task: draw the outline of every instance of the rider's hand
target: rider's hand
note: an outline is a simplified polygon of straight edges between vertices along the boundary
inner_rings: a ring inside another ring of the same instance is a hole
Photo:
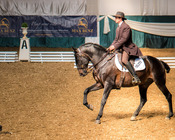
[[[115,49],[114,45],[111,45],[107,50],[111,51]]]

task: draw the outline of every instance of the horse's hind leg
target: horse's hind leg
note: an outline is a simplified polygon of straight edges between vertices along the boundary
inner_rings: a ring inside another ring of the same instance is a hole
[[[88,104],[87,100],[87,96],[89,92],[98,90],[103,88],[101,84],[99,83],[95,83],[97,84],[94,84],[86,89],[84,92],[83,106],[84,104],[88,109],[93,110],[93,106],[90,104]]]
[[[133,121],[137,120],[136,119],[136,115],[137,117],[139,113],[140,112],[144,105],[147,101],[147,88],[142,88],[144,87],[139,86],[140,96],[140,104],[137,109],[132,116],[130,120]]]
[[[167,88],[165,84],[163,84],[156,82],[156,84],[158,87],[162,92],[165,96],[168,102],[169,106],[169,113],[167,117],[166,115],[166,119],[170,119],[173,115],[172,101],[172,95]]]

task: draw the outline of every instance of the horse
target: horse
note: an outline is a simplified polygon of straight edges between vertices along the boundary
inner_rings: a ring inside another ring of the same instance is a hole
[[[122,87],[128,87],[137,86],[139,87],[140,97],[140,103],[138,107],[131,117],[130,121],[134,121],[138,120],[136,118],[147,101],[147,89],[154,81],[157,86],[162,92],[166,98],[169,105],[169,113],[166,117],[166,119],[170,119],[173,115],[172,99],[172,95],[169,91],[166,86],[166,72],[169,73],[170,69],[170,68],[167,63],[164,62],[154,57],[150,56],[141,56],[144,62],[146,67],[144,70],[136,72],[141,81],[142,82],[138,85],[133,85],[132,82],[132,78],[129,72],[125,72],[125,74],[118,69],[115,64],[114,55],[98,44],[90,43],[85,43],[77,48],[73,48],[76,66],[80,76],[85,76],[89,73],[88,70],[93,70],[92,74],[94,79],[96,83],[85,89],[84,94],[83,105],[87,107],[88,109],[93,110],[93,106],[87,102],[87,96],[89,92],[95,91],[104,88],[103,95],[101,102],[101,107],[95,122],[98,124],[102,123],[101,122],[101,118],[103,114],[103,110],[106,103],[108,97],[112,89],[119,89]],[[120,84],[121,79],[121,75],[125,75],[122,81],[122,84]],[[88,65],[91,60],[92,65],[90,69]]]

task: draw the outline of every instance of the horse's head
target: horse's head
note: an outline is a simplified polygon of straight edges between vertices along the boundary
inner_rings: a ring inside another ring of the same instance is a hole
[[[78,49],[74,48],[73,47],[74,52],[75,60],[78,72],[79,72],[80,76],[86,76],[88,74],[87,70],[88,68],[89,58],[85,53],[81,52],[79,48]]]

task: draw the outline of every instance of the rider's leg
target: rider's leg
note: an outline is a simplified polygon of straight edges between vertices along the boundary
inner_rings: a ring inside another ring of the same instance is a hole
[[[129,55],[124,51],[123,50],[122,58],[122,62],[126,67],[129,71],[133,77],[133,79],[132,83],[135,84],[140,84],[141,82],[134,69],[130,62],[128,61],[129,59]]]

